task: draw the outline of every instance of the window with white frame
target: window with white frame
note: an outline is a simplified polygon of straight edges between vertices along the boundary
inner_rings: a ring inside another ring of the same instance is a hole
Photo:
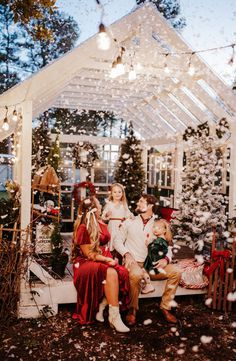
[[[159,197],[160,205],[166,207],[173,207],[174,201],[174,173],[175,155],[174,151],[159,152],[152,149],[149,153],[148,160],[148,191],[149,191]]]
[[[114,176],[115,164],[118,158],[119,147],[120,146],[116,145],[106,144],[108,145],[101,146],[97,149],[99,156],[99,160],[97,160],[94,164],[93,176],[93,180],[94,184],[98,186],[100,185],[102,186],[111,184],[114,180]]]
[[[148,187],[154,187],[158,186],[159,189],[174,189],[174,163],[175,159],[174,152],[162,152],[164,153],[156,152],[150,152],[148,159]]]

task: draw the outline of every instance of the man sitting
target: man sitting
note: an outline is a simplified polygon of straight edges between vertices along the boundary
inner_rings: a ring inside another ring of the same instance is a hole
[[[130,284],[131,290],[131,300],[126,321],[130,325],[134,325],[136,322],[136,313],[138,309],[138,299],[141,288],[141,283],[143,279],[143,264],[147,254],[147,246],[145,242],[148,236],[152,231],[153,224],[158,203],[157,199],[153,195],[143,194],[137,204],[136,212],[139,214],[133,219],[128,219],[121,224],[114,241],[114,248],[120,253],[123,258],[123,262],[129,271]],[[180,279],[180,271],[171,263],[172,257],[171,247],[168,247],[168,252],[165,258],[159,261],[158,262],[158,268],[164,271],[159,273],[159,279],[167,279],[165,288],[160,306],[160,308],[166,320],[172,323],[177,323],[176,317],[170,312],[171,308],[171,301],[173,301]],[[158,279],[157,274],[154,279]]]

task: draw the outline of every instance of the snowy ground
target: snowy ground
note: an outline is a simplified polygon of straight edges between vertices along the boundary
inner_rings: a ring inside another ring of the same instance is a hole
[[[231,361],[236,360],[236,346],[235,342],[236,326],[236,316],[235,309],[233,315],[227,315],[207,309],[204,303],[204,296],[188,297],[177,298],[180,307],[175,311],[180,323],[176,326],[168,325],[161,316],[158,305],[159,299],[150,299],[140,300],[140,311],[138,317],[138,323],[129,334],[119,334],[110,328],[106,320],[104,325],[96,323],[88,327],[82,327],[70,318],[75,305],[67,305],[62,308],[57,316],[49,319],[27,320],[20,320],[1,330],[0,337],[0,360],[20,360],[24,361],[33,360],[77,360],[81,361],[88,360],[94,361],[99,360],[106,361],[111,360],[132,361],[151,360],[169,361],[212,360],[216,361],[220,360]]]

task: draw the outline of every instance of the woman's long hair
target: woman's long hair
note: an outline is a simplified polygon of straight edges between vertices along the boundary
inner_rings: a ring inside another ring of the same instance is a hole
[[[84,199],[79,206],[77,218],[74,225],[73,241],[72,248],[72,262],[78,254],[78,246],[75,242],[77,234],[78,229],[81,224],[85,224],[89,235],[91,247],[90,249],[89,258],[94,259],[95,255],[101,253],[100,247],[99,236],[99,232],[100,230],[96,213],[97,209],[96,198],[93,196]]]
[[[124,186],[122,184],[118,183],[113,183],[110,188],[110,194],[108,200],[112,202],[114,201],[112,194],[112,191],[114,187],[119,187],[122,191],[122,196],[121,201],[125,207],[126,208],[128,208],[128,204],[125,192]]]

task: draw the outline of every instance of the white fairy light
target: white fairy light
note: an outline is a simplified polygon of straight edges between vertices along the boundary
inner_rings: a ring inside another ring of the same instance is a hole
[[[195,67],[191,65],[190,65],[188,70],[188,74],[191,76],[193,76],[195,73]]]
[[[117,59],[117,63],[116,68],[117,76],[123,75],[125,72],[124,63],[123,65],[121,56],[118,56]]]
[[[9,126],[8,119],[9,118],[5,117],[3,123],[2,128],[4,131],[8,131],[9,130]]]
[[[164,67],[164,71],[166,74],[170,74],[170,70],[167,64],[166,63]]]
[[[14,109],[12,119],[15,123],[16,122],[18,118],[17,116],[17,112],[16,109]]]
[[[100,50],[108,50],[110,48],[111,40],[106,31],[105,25],[101,23],[99,26],[99,32],[97,36],[97,45]]]
[[[117,71],[117,61],[115,61],[117,60],[113,61],[112,66],[112,68],[109,76],[112,78],[116,78],[118,76]]]
[[[134,65],[131,65],[130,70],[128,76],[129,81],[131,81],[135,80],[137,76],[136,77],[136,72],[133,66]]]

